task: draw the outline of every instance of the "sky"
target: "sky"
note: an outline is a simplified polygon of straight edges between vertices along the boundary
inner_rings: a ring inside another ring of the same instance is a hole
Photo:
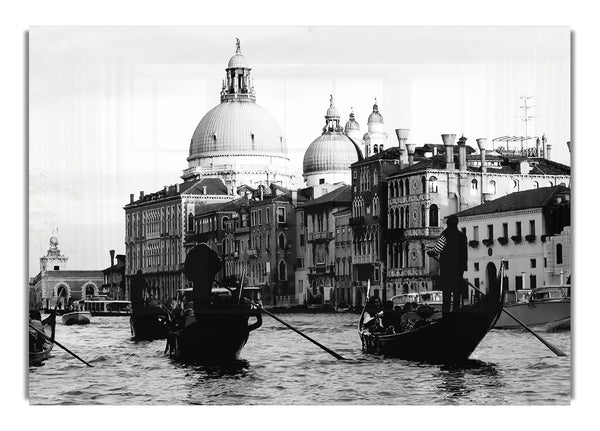
[[[229,58],[234,54],[236,37],[241,40],[241,51],[252,68],[257,102],[273,116],[286,136],[291,166],[301,182],[302,158],[309,144],[320,135],[331,93],[344,125],[352,109],[364,134],[375,99],[384,118],[389,146],[399,145],[393,129],[410,128],[409,143],[441,143],[441,133],[464,135],[475,149],[477,137],[525,136],[521,96],[531,96],[527,135],[546,135],[555,161],[571,165],[566,142],[570,140],[570,29],[565,26],[519,26],[497,27],[302,26],[44,27],[33,26],[29,33],[29,276],[39,272],[39,258],[47,253],[50,235],[58,236],[60,249],[69,259],[69,269],[102,269],[110,266],[109,249],[124,254],[124,207],[130,194],[149,193],[178,182],[187,164],[191,136],[204,114],[220,102],[220,90]]]

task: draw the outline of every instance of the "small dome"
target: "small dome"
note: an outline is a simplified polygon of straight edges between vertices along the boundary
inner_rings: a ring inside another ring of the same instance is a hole
[[[227,68],[243,68],[250,69],[250,67],[247,61],[243,55],[241,54],[235,54],[229,61]]]
[[[330,95],[330,106],[327,111],[326,114],[326,118],[328,118],[335,119],[335,118],[339,119],[340,117],[339,113],[337,109],[334,105],[333,97],[334,96]]]
[[[369,115],[368,120],[368,124],[379,123],[383,123],[383,118],[381,114],[379,113],[378,108],[377,102],[375,99],[375,103],[373,106],[373,112]]]
[[[360,150],[354,142],[342,133],[325,133],[313,141],[308,148],[305,153],[303,161],[303,171],[304,175],[316,172],[350,170],[350,165],[363,158]]]
[[[345,131],[346,133],[350,131],[360,131],[360,127],[359,123],[355,120],[355,116],[353,112],[350,113],[349,120],[345,126]]]
[[[55,246],[59,244],[59,242],[56,236],[52,236],[50,239],[50,244],[51,246]]]

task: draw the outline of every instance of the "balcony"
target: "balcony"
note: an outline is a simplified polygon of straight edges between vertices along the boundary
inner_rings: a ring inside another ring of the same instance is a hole
[[[490,247],[494,242],[493,238],[488,238],[483,240],[482,239],[482,243],[487,247]]]
[[[307,234],[307,239],[309,242],[320,241],[326,241],[333,240],[334,238],[334,233],[332,232],[312,232]]]
[[[530,234],[525,236],[525,240],[529,243],[531,243],[535,242],[536,236],[537,235]]]
[[[409,228],[404,228],[404,236],[412,238],[427,237],[438,237],[444,229],[441,227],[413,227]]]
[[[479,241],[477,240],[472,240],[468,242],[468,245],[473,248],[477,248],[479,245]]]
[[[398,277],[402,278],[406,277],[417,276],[429,276],[433,275],[425,268],[417,267],[410,268],[391,268],[387,269],[387,276],[388,280],[391,278]]]
[[[357,265],[358,264],[375,264],[380,262],[378,255],[374,254],[369,254],[367,255],[353,255],[353,264]]]
[[[498,237],[497,240],[501,245],[506,245],[508,242],[508,237]]]
[[[511,238],[515,244],[518,244],[522,242],[522,238],[521,235],[513,235],[515,236],[511,236]]]
[[[249,257],[258,257],[259,253],[260,252],[256,249],[248,249],[248,253],[247,251]]]

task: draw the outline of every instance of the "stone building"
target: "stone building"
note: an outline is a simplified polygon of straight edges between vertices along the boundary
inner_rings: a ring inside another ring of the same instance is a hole
[[[334,269],[335,279],[333,298],[334,306],[340,308],[344,308],[350,306],[356,307],[362,305],[362,301],[363,293],[353,284],[352,275],[352,258],[353,240],[352,229],[350,225],[350,220],[352,213],[350,207],[333,213],[335,232],[335,265]]]
[[[463,276],[484,292],[490,284],[489,275],[497,273],[501,260],[505,261],[505,274],[504,285],[511,291],[523,289],[531,289],[545,285],[564,284],[571,276],[570,255],[570,189],[563,186],[555,186],[516,192],[465,210],[456,214],[459,219],[459,227],[466,234],[468,241],[469,260],[468,269]]]
[[[126,249],[126,297],[129,298],[130,280],[141,269],[150,288],[160,300],[167,300],[174,297],[177,290],[183,288],[186,284],[183,268],[186,254],[185,241],[186,235],[194,233],[195,225],[194,218],[200,207],[209,203],[225,202],[232,199],[222,181],[216,178],[191,179],[171,186],[166,186],[160,191],[149,194],[141,192],[137,200],[130,194],[130,204],[125,205],[126,233],[125,241]]]
[[[423,161],[414,162],[415,147],[410,144],[406,145],[406,137],[399,133],[401,149],[404,145],[409,155],[408,166],[403,166],[398,173],[387,178],[388,192],[388,209],[386,254],[388,266],[386,287],[390,295],[433,289],[433,278],[438,272],[437,262],[426,255],[426,247],[433,246],[444,228],[442,221],[447,216],[515,192],[559,185],[570,186],[570,167],[541,157],[494,153],[488,155],[485,139],[478,139],[479,155],[469,155],[465,137],[459,138],[458,145],[454,145],[455,135],[442,135],[444,146],[443,153],[428,153]]]
[[[351,186],[341,183],[331,186],[333,190],[323,195],[308,201],[298,208],[303,224],[299,229],[303,237],[304,245],[298,248],[303,248],[303,266],[306,270],[307,280],[301,284],[304,288],[303,295],[306,299],[308,305],[320,306],[327,305],[334,306],[334,289],[336,285],[336,250],[335,219],[334,214],[350,208],[351,202]]]
[[[126,287],[125,274],[126,259],[125,255],[120,254],[116,255],[116,263],[115,260],[115,250],[110,250],[110,257],[111,265],[102,271],[104,276],[104,282],[102,286],[102,290],[108,292],[108,296],[113,299],[120,300],[127,300],[125,285]]]
[[[46,310],[53,309],[59,300],[58,308],[63,309],[70,299],[79,300],[100,295],[108,295],[108,291],[102,289],[104,279],[102,271],[90,270],[68,270],[68,257],[61,254],[57,237],[53,235],[50,239],[50,247],[46,255],[40,258],[40,271],[30,282],[30,290],[33,294],[35,304]]]

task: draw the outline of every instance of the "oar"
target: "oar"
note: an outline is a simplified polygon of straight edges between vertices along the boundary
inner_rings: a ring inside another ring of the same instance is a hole
[[[339,360],[344,360],[345,358],[328,348],[324,346],[315,340],[306,335],[299,330],[290,325],[272,313],[268,311],[263,307],[259,304],[252,301],[244,297],[243,299],[249,304],[254,306],[260,309],[265,313],[276,320],[316,345]],[[219,283],[228,290],[233,291],[220,283]]]
[[[243,283],[245,275],[246,268],[244,267],[242,271],[242,272],[239,289],[238,304],[239,305],[241,301],[243,293]]]
[[[45,339],[57,345],[68,353],[70,354],[85,364],[90,367],[94,367],[93,366],[72,352],[67,348],[54,339],[54,340],[49,338],[46,334],[34,327],[30,324],[30,328],[34,329],[37,333],[41,334]]]
[[[530,328],[523,322],[511,313],[505,308],[503,307],[502,311],[506,313],[510,317],[518,323],[525,329],[533,335],[554,353],[558,356],[566,356],[566,354],[561,350],[543,338],[535,332]],[[469,285],[474,289],[480,293],[480,294],[485,295],[483,292],[467,280],[466,280]]]

